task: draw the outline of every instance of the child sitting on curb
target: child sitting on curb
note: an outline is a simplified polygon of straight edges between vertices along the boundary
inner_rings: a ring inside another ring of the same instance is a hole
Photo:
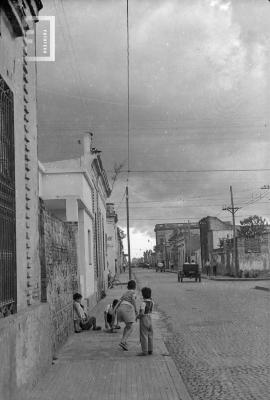
[[[101,330],[101,327],[97,326],[96,325],[96,318],[94,317],[89,317],[85,311],[83,306],[81,303],[82,299],[82,295],[79,293],[75,293],[73,296],[74,304],[73,302],[74,327],[75,333],[79,333],[83,330],[89,330],[92,326],[93,330]]]

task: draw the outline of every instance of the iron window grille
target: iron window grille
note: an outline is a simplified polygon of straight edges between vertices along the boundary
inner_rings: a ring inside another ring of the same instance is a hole
[[[16,272],[16,219],[15,196],[15,160],[14,137],[14,108],[13,93],[0,74],[0,317],[5,317],[16,312],[17,295]]]

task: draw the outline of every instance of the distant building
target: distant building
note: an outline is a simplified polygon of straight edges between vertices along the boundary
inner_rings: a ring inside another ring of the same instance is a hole
[[[102,293],[106,288],[108,271],[106,237],[106,200],[110,196],[111,190],[107,178],[100,156],[91,152],[92,144],[90,134],[85,134],[84,139],[84,152],[81,157],[72,159],[51,162],[40,165],[40,196],[43,200],[47,208],[56,216],[64,221],[78,222],[78,260],[80,279],[81,293],[88,300],[88,304],[91,308],[100,297]]]
[[[175,261],[173,263],[172,258],[175,260],[175,255],[176,247],[175,240],[177,237],[179,250],[181,246],[181,256],[179,260],[183,258],[186,261],[191,260],[192,256],[196,257],[195,256],[195,252],[200,246],[200,232],[198,223],[167,223],[165,224],[159,224],[155,225],[156,241],[156,245],[157,259],[160,261],[164,261],[167,268],[171,267],[172,263],[174,265]],[[183,241],[181,237],[184,239],[184,246]]]
[[[229,222],[224,222],[219,219],[220,218],[208,216],[199,221],[200,230],[201,246],[201,254],[202,264],[204,268],[205,263],[208,259],[210,262],[213,256],[213,251],[221,247],[221,242],[225,239],[231,239],[233,236],[233,225]]]
[[[170,245],[169,250],[169,263],[172,269],[178,270],[180,266],[184,265],[183,264],[186,260],[186,245],[185,236],[181,228],[177,228],[170,237],[169,241]]]
[[[118,241],[117,226],[118,218],[114,208],[114,203],[106,203],[106,225],[107,259],[107,267],[113,276],[118,272],[118,265],[117,261],[118,255]]]
[[[122,269],[124,262],[124,254],[123,245],[122,241],[125,235],[123,231],[117,226],[118,218],[113,203],[107,203],[106,205],[107,209],[106,214],[106,227],[107,249],[107,260],[108,268],[113,276],[114,275],[120,273]]]

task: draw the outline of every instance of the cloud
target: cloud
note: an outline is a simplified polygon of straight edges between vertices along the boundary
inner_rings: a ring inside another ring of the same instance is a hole
[[[162,1],[138,0],[130,3],[130,166],[132,170],[153,171],[263,168],[267,166],[269,150],[270,77],[269,54],[270,38],[269,28],[270,8],[268,2],[213,0],[174,0]],[[121,1],[71,0],[67,2],[47,1],[42,12],[47,15],[56,14],[56,63],[40,63],[38,67],[39,95],[39,156],[42,161],[79,155],[78,139],[89,127],[95,134],[95,146],[101,148],[105,167],[110,171],[115,161],[127,160],[127,94],[126,9]],[[256,187],[268,183],[267,172],[247,174],[243,172],[181,173],[130,173],[131,221],[134,232],[148,238],[156,222],[166,218],[170,223],[179,218],[198,217],[213,213],[224,216],[220,202],[229,200],[229,186],[233,185],[235,192],[248,197]],[[120,204],[126,183],[126,175],[121,173],[111,199]],[[125,223],[125,209],[122,204],[119,210],[121,222]],[[178,208],[180,197],[184,198],[184,203]],[[211,197],[212,201],[203,199]]]

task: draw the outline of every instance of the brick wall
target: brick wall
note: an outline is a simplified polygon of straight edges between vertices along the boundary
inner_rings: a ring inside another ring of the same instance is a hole
[[[40,205],[39,229],[40,239],[41,284],[41,298],[43,302],[48,302],[50,310],[53,331],[52,344],[54,353],[60,345],[64,343],[68,336],[73,330],[73,317],[72,308],[74,292],[78,291],[79,283],[77,259],[77,238],[78,228],[77,223],[72,222],[64,222],[58,219],[46,210],[41,200]]]

